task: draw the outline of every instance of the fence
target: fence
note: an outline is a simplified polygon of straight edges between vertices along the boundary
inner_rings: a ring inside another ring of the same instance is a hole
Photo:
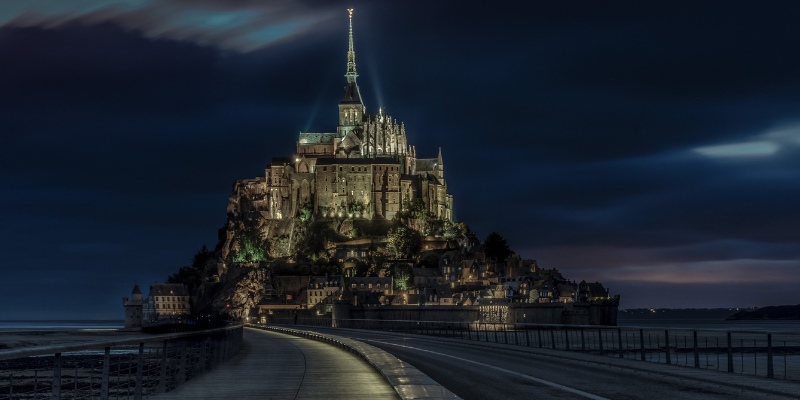
[[[432,321],[337,319],[335,328],[369,329],[411,333],[557,350],[585,352],[607,356],[714,370],[786,380],[800,381],[800,332],[775,332],[720,330],[675,329],[628,327],[555,325]],[[296,324],[319,325],[318,321],[301,319]],[[295,321],[275,321],[290,324]]]
[[[0,399],[18,400],[39,399],[141,399],[150,395],[169,391],[186,381],[194,378],[236,354],[241,347],[243,330],[242,325],[203,331],[161,335],[110,342],[100,342],[39,348],[30,348],[0,353]]]

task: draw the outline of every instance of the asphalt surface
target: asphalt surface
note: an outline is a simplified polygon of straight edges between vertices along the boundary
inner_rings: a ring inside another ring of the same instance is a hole
[[[358,356],[342,349],[328,344],[284,334],[245,328],[243,348],[238,354],[224,364],[201,376],[187,382],[170,392],[150,397],[160,399],[279,399],[305,400],[398,399],[398,395],[380,373]]]
[[[796,383],[673,366],[573,353],[552,351],[538,352],[534,350],[506,345],[495,345],[401,334],[336,329],[310,328],[318,331],[360,340],[384,350],[409,363],[465,400],[504,399],[688,399],[800,399],[800,384]]]

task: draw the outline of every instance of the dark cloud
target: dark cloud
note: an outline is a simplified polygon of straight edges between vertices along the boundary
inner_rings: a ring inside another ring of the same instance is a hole
[[[570,278],[607,281],[628,306],[749,306],[793,301],[785,287],[796,284],[800,191],[794,187],[800,174],[799,44],[795,4],[672,4],[575,2],[473,7],[451,2],[370,2],[353,3],[359,81],[369,112],[382,107],[404,124],[419,155],[433,157],[442,146],[449,187],[456,199],[455,213],[482,237],[496,229],[525,257],[537,258],[543,266],[563,268]],[[233,180],[258,176],[272,157],[291,154],[298,131],[333,131],[344,80],[347,20],[344,7],[310,1],[278,6],[257,1],[177,0],[125,8],[111,1],[94,12],[68,3],[42,11],[38,16],[0,5],[0,160],[0,214],[7,278],[17,283],[1,297],[24,310],[8,317],[23,317],[33,308],[42,319],[61,315],[119,317],[117,300],[137,281],[145,285],[162,279],[189,260],[202,243],[214,246]],[[35,286],[49,292],[70,291],[52,311],[25,288]],[[775,152],[748,156],[730,155],[754,142]],[[759,287],[743,289],[742,277],[761,268]],[[719,284],[708,280],[713,273],[725,277]]]

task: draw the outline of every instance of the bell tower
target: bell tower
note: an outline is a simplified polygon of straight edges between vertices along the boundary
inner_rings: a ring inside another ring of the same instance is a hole
[[[338,106],[339,114],[339,122],[338,133],[340,138],[344,138],[348,133],[358,126],[362,124],[365,112],[365,107],[361,98],[360,92],[356,82],[357,74],[356,69],[352,22],[353,9],[348,9],[349,19],[349,43],[347,55],[346,83],[343,96]]]

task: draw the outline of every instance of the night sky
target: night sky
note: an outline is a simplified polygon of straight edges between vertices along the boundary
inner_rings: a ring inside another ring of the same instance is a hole
[[[234,180],[261,176],[272,157],[291,156],[298,132],[334,132],[346,65],[347,8],[353,7],[358,83],[369,113],[381,107],[404,124],[419,157],[434,157],[441,145],[449,188],[455,199],[455,215],[483,238],[492,230],[501,233],[518,253],[575,280],[600,281],[622,297],[621,307],[741,307],[800,303],[800,50],[800,2],[600,1],[500,2],[469,7],[464,2],[164,0],[25,0],[0,3],[0,247],[2,319],[95,318],[122,319],[121,299],[137,282],[145,288],[187,264],[203,243],[214,248]]]

